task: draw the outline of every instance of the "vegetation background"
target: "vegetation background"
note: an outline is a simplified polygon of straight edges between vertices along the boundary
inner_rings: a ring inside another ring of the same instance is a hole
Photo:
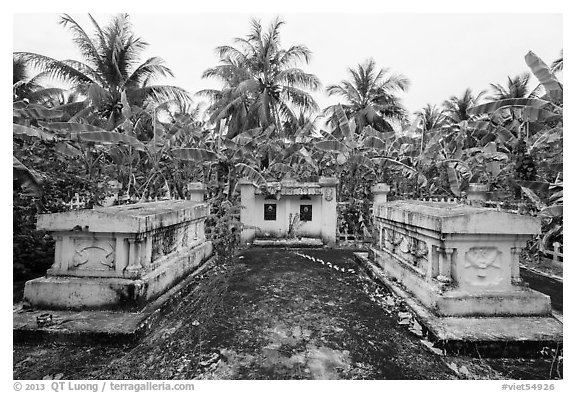
[[[540,215],[544,233],[532,243],[532,257],[563,239],[563,85],[555,75],[563,69],[563,53],[550,65],[530,51],[525,56],[525,70],[476,92],[463,86],[463,92],[409,114],[399,95],[410,88],[410,77],[367,58],[363,63],[350,65],[340,81],[324,81],[306,70],[313,51],[304,44],[282,41],[284,22],[280,17],[265,25],[253,18],[244,33],[216,48],[219,61],[202,73],[204,78],[216,80],[220,88],[191,93],[180,87],[156,82],[174,76],[170,66],[159,56],[143,57],[149,45],[140,37],[128,14],[118,14],[102,25],[90,16],[90,24],[82,25],[65,13],[59,21],[82,56],[82,61],[51,58],[45,54],[22,52],[13,53],[13,262],[16,300],[23,281],[43,273],[51,262],[53,242],[47,234],[35,230],[35,214],[84,207],[186,197],[186,183],[200,180],[209,186],[208,202],[214,207],[208,223],[219,255],[229,256],[237,241],[239,202],[237,180],[246,176],[265,189],[272,182],[287,178],[313,182],[323,175],[339,177],[340,221],[348,232],[370,238],[370,186],[381,181],[392,185],[392,198],[465,198],[470,184],[483,184],[492,198],[525,214]],[[321,109],[312,93],[324,90],[339,102]],[[198,96],[208,100],[209,106],[203,109],[195,104]],[[55,79],[66,88],[49,87]]]

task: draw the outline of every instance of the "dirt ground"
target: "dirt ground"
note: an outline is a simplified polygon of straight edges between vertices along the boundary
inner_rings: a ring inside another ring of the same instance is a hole
[[[132,348],[104,347],[80,347],[49,345],[15,345],[13,353],[13,373],[15,379],[132,379],[136,380],[199,379],[552,379],[561,376],[561,368],[552,358],[532,359],[482,359],[444,355],[425,340],[400,301],[359,273],[351,252],[344,250],[287,250],[254,248],[243,251],[228,264],[220,264],[197,278],[197,285],[164,319],[159,327]]]

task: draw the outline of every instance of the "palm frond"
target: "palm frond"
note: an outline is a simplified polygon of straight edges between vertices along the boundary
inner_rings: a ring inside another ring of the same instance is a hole
[[[166,85],[152,85],[139,88],[127,90],[127,95],[129,98],[129,102],[144,102],[148,101],[161,102],[171,100],[175,100],[185,104],[191,102],[191,96],[186,90],[179,87]]]
[[[303,87],[307,88],[313,91],[317,90],[321,87],[321,83],[318,77],[312,74],[304,72],[304,71],[298,68],[291,68],[280,71],[276,76],[276,81],[284,83],[290,86]]]
[[[153,57],[148,59],[143,63],[126,79],[125,86],[142,86],[145,80],[148,84],[148,82],[159,76],[167,77],[166,76],[174,77],[174,75],[168,67],[164,65],[164,60],[159,57]]]
[[[319,111],[319,106],[310,94],[303,90],[293,87],[289,86],[285,86],[283,89],[282,94],[286,96],[286,101],[291,103],[301,110],[307,113],[313,113]]]
[[[70,30],[74,36],[73,40],[84,58],[89,62],[97,69],[102,69],[102,60],[99,52],[96,46],[92,40],[80,25],[71,17],[67,14],[63,14],[59,23]]]
[[[15,52],[14,55],[21,58],[33,67],[36,67],[42,70],[51,77],[75,85],[95,82],[92,78],[80,71],[64,62],[56,60],[47,56],[28,52]]]

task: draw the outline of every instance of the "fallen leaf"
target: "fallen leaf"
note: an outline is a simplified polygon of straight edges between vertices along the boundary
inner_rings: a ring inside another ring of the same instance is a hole
[[[459,370],[459,372],[467,376],[468,378],[470,375],[470,373],[466,366],[462,366]]]
[[[429,349],[434,353],[438,355],[442,355],[443,354],[442,350],[438,349],[439,348],[434,347],[433,343],[427,340],[420,340],[421,344],[422,343]]]
[[[415,334],[419,336],[423,336],[422,327],[416,320],[413,320],[413,323],[409,330]]]

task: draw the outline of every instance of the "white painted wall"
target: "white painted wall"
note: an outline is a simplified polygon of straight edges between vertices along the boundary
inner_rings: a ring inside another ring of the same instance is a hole
[[[251,221],[252,225],[257,226],[256,233],[257,236],[264,236],[269,235],[279,237],[285,237],[288,233],[290,214],[294,215],[299,214],[301,205],[312,205],[312,221],[301,221],[297,226],[296,234],[301,236],[312,237],[321,237],[322,225],[321,195],[311,196],[311,200],[301,200],[299,196],[283,196],[278,200],[265,200],[264,195],[255,195],[253,215]],[[276,221],[268,221],[264,220],[264,204],[277,204],[277,210]]]

